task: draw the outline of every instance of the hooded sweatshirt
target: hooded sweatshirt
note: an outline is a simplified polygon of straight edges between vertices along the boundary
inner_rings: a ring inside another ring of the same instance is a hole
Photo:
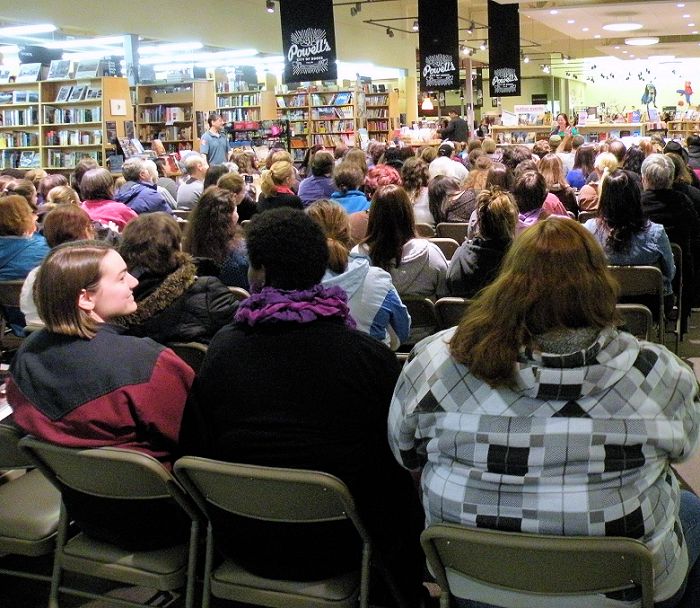
[[[325,287],[338,286],[347,293],[350,312],[357,325],[357,329],[391,346],[396,346],[407,339],[409,335],[411,319],[392,282],[390,274],[381,269],[371,266],[369,260],[363,256],[352,254],[349,258],[346,270],[339,275],[328,269],[321,282]],[[393,345],[387,330],[391,328],[399,342]]]
[[[411,470],[423,467],[421,483],[427,523],[451,522],[475,527],[558,535],[625,536],[640,539],[653,552],[656,602],[668,598],[680,587],[688,567],[687,551],[678,517],[681,490],[669,463],[687,459],[697,446],[700,417],[696,378],[691,370],[663,346],[645,342],[611,328],[592,333],[587,347],[576,350],[555,349],[558,354],[521,350],[512,387],[492,387],[451,357],[448,344],[456,330],[452,328],[426,339],[415,348],[397,383],[389,413],[389,442],[398,461]]]

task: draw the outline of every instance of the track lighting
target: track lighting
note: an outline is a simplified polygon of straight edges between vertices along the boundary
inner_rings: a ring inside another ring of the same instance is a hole
[[[273,0],[266,0],[266,11],[269,13],[274,13],[275,11],[275,5]]]
[[[413,22],[412,29],[414,32],[418,32],[419,30],[419,24],[418,20],[416,20]]]
[[[487,46],[487,42],[485,41],[481,43],[479,47],[481,51],[482,51],[486,50]]]
[[[351,7],[350,12],[351,16],[355,16],[359,13],[361,12],[362,4],[361,2],[356,2],[354,7]]]
[[[395,34],[394,35],[394,31],[391,28],[387,27],[386,30],[386,34],[391,38],[393,38]]]
[[[470,22],[466,30],[469,35],[473,34],[473,32],[475,25],[474,21],[470,21]]]
[[[529,64],[529,57],[528,55],[524,55],[523,60],[523,62],[527,64],[528,62]]]

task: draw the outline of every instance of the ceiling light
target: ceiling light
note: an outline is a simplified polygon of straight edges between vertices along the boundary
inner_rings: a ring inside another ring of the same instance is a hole
[[[275,12],[275,8],[274,1],[272,0],[266,0],[266,11],[269,13],[273,13]]]
[[[413,22],[412,29],[414,32],[418,32],[419,30],[419,24],[418,20],[416,20]]]
[[[430,97],[426,96],[423,100],[421,105],[421,109],[427,111],[431,111],[435,108]]]
[[[13,26],[0,28],[0,35],[7,36],[19,36],[43,33],[48,33],[56,31],[57,27],[52,24],[35,24],[33,25]]]
[[[473,52],[473,49],[469,47],[465,47],[463,53],[468,56]]]
[[[549,73],[550,71],[550,70],[549,66],[546,65],[542,67],[544,73]]]
[[[690,18],[690,14],[684,14],[683,13],[682,18]]]
[[[685,3],[678,3],[676,6],[679,8],[683,8],[685,7]]]
[[[479,47],[481,51],[482,51],[486,50],[487,46],[487,45],[486,41],[485,41],[481,43]]]
[[[688,23],[687,25],[690,27],[695,27],[695,23]]]
[[[553,10],[550,10],[550,14],[553,15],[555,15],[559,13],[559,11],[555,9],[551,9]]]
[[[627,54],[628,52],[627,50],[623,50],[622,52],[623,54]]]
[[[698,34],[699,32],[698,30],[694,30],[690,33],[694,34]]]
[[[620,46],[614,46],[615,51],[616,50],[619,50],[620,48]]]
[[[643,27],[642,24],[630,22],[622,22],[618,23],[614,23],[603,25],[602,29],[609,31],[621,32],[628,31],[632,31],[640,29]]]
[[[625,38],[625,45],[636,46],[648,46],[656,44],[659,42],[659,38],[652,36],[647,36],[647,37]]]
[[[395,37],[394,36],[394,32],[391,28],[387,27],[386,30],[386,34],[391,38]]]
[[[187,42],[169,43],[154,45],[140,47],[138,51],[140,55],[166,54],[172,52],[195,50],[201,49],[204,45],[200,42],[193,41],[195,42]]]
[[[601,35],[599,34],[597,34],[595,35],[594,36],[595,39],[600,39],[601,37]]]
[[[80,52],[73,52],[63,53],[61,58],[64,60],[78,61],[100,59],[108,55],[124,56],[124,52],[123,49],[115,49],[113,50],[103,50]]]
[[[43,42],[42,41],[41,46],[51,49],[66,49],[79,48],[89,46],[100,46],[121,45],[123,42],[123,36],[105,36],[105,37],[65,39],[66,40],[54,40]]]
[[[584,32],[588,32],[589,30],[589,28],[587,27],[583,27],[581,31]]]
[[[568,19],[567,22],[569,24],[574,24],[575,22],[575,20],[573,19]]]
[[[525,55],[523,59],[523,62],[527,64],[530,61],[528,55]]]
[[[475,27],[475,24],[473,20],[471,20],[466,30],[469,35],[473,34],[473,31]]]

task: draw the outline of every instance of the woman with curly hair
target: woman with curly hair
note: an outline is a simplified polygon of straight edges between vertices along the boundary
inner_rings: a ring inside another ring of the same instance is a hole
[[[430,211],[429,205],[428,188],[428,164],[420,158],[413,156],[405,161],[401,171],[401,176],[404,188],[408,194],[413,207],[415,220],[418,223],[426,223],[434,227],[436,222]]]
[[[195,257],[213,260],[219,269],[218,276],[224,284],[249,289],[247,274],[248,270],[248,257],[242,233],[238,228],[237,202],[240,197],[225,189],[215,186],[207,189],[202,195],[198,204],[188,218],[185,249]]]

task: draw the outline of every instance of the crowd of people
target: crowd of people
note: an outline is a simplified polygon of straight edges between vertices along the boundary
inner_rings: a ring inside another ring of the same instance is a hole
[[[662,345],[640,341],[616,327],[618,291],[607,265],[656,265],[662,270],[667,311],[675,306],[673,242],[682,248],[685,316],[700,299],[700,156],[689,156],[686,147],[651,139],[627,148],[621,140],[587,145],[561,115],[550,138],[534,145],[499,147],[487,136],[422,148],[373,142],[368,149],[314,149],[299,168],[286,150],[273,148],[265,162],[238,148],[222,159],[215,117],[205,151],[184,154],[180,180],[165,176],[161,162],[129,158],[119,180],[86,158],[70,177],[7,171],[0,178],[0,280],[26,279],[19,310],[5,310],[15,332],[34,326],[12,359],[6,390],[16,425],[39,438],[73,447],[112,445],[146,451],[168,467],[182,454],[199,454],[220,460],[327,471],[347,483],[376,546],[376,556],[399,606],[418,607],[429,601],[419,536],[427,521],[548,534],[629,536],[643,540],[654,556],[656,602],[664,608],[700,606],[700,499],[680,488],[669,464],[689,457],[700,441],[700,403],[694,372]],[[354,563],[357,541],[343,525],[311,525],[303,542],[261,522],[242,521],[232,531],[231,552],[254,573],[283,578],[341,573]],[[392,349],[417,340],[404,299],[416,297],[436,300],[449,294],[472,300],[459,326],[419,340],[402,369]],[[464,222],[468,235],[449,261],[415,226]],[[167,345],[192,340],[209,346],[197,375]],[[229,287],[244,288],[251,296],[238,301]],[[461,133],[462,125],[453,118],[449,133]]]

